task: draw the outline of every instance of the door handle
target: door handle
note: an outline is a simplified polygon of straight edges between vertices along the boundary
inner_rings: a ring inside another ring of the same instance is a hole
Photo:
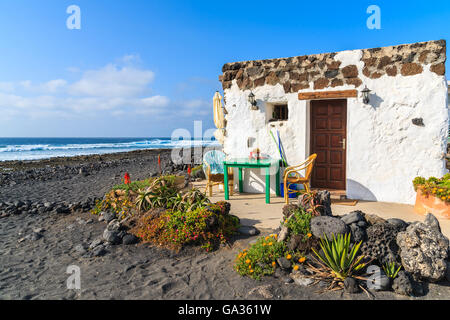
[[[340,142],[342,145],[342,147],[345,151],[346,147],[346,139],[345,138]]]

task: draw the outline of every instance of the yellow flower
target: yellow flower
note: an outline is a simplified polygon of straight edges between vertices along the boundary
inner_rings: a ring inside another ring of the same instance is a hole
[[[272,246],[273,243],[271,242],[270,241],[268,245],[271,246]]]
[[[312,237],[312,235],[313,234],[309,233],[307,235],[308,238]]]
[[[296,271],[300,268],[298,267],[300,266],[296,265],[292,268]]]
[[[301,257],[298,261],[300,262],[298,263],[303,263],[307,260],[306,259],[305,257]]]
[[[270,239],[269,238],[271,237],[267,236],[265,238],[266,241]]]
[[[255,271],[252,269],[251,268],[250,273],[253,273]]]
[[[273,268],[274,267],[276,266],[276,262],[274,260],[272,263]]]
[[[274,238],[277,239],[278,235],[276,234],[275,233]]]
[[[252,263],[251,262],[250,258],[249,260],[248,258],[245,262],[248,264]]]
[[[263,243],[263,246],[266,246],[266,243]]]
[[[286,257],[286,259],[290,260],[292,257],[289,253]]]

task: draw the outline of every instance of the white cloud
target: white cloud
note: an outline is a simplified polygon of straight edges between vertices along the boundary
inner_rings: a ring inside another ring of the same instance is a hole
[[[79,79],[71,83],[64,79],[56,79],[40,83],[34,83],[29,80],[14,82],[0,82],[0,107],[11,116],[15,115],[37,117],[47,117],[51,114],[67,117],[71,115],[98,115],[102,113],[117,116],[125,114],[152,114],[161,113],[170,103],[169,97],[159,95],[148,95],[151,91],[150,85],[155,76],[153,71],[133,66],[134,62],[138,61],[139,57],[135,55],[127,55],[119,60],[127,66],[109,64],[102,68],[83,72],[79,72]]]
[[[209,102],[202,99],[193,99],[195,100],[190,100],[186,102],[185,106],[188,108],[193,109],[203,108],[209,106],[213,107],[212,106],[212,102]]]
[[[180,111],[182,115],[186,116],[199,115],[204,116],[209,114],[212,113],[213,108],[212,101],[213,100],[209,101],[202,99],[191,99],[193,100],[188,100],[182,103],[180,103]]]
[[[140,60],[139,55],[126,55],[112,64],[108,64],[104,67],[84,71],[73,67],[64,71],[70,72],[71,81],[62,78],[39,82],[33,82],[29,80],[10,82],[6,81],[0,82],[0,106],[3,116],[17,119],[25,117],[36,118],[47,118],[52,117],[64,119],[74,118],[79,119],[85,118],[137,116],[151,116],[160,119],[172,119],[178,117],[206,117],[212,115],[212,99],[193,99],[172,101],[169,97],[153,92],[151,85],[155,79],[154,72],[139,66]]]
[[[129,54],[124,56],[118,61],[120,61],[126,64],[131,64],[140,63],[141,61],[141,59],[139,55],[131,54]]]
[[[169,100],[167,97],[158,95],[156,96],[154,96],[141,99],[140,101],[144,107],[164,107],[168,105],[170,101]]]
[[[30,80],[27,80],[19,82],[19,85],[24,88],[26,89],[30,89],[32,86],[32,82]]]
[[[62,79],[55,79],[57,80],[52,80],[45,83],[42,86],[43,91],[45,91],[51,93],[56,93],[59,89],[63,88],[67,85],[67,81]]]
[[[89,96],[118,97],[133,97],[145,93],[148,89],[148,85],[154,80],[154,73],[149,70],[143,70],[132,67],[119,67],[111,64],[99,70],[91,70],[84,72],[82,78],[78,81],[70,86],[69,91],[72,95]]]
[[[15,90],[16,86],[14,82],[0,82],[0,92],[13,92]]]

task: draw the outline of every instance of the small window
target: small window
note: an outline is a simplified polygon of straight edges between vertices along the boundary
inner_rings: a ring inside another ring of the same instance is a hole
[[[283,104],[281,105],[274,105],[273,108],[272,118],[271,121],[281,121],[288,120],[288,108],[287,104]]]

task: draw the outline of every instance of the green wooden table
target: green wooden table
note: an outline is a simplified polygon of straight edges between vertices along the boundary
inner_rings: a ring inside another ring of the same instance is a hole
[[[228,167],[234,167],[238,168],[239,174],[239,192],[242,193],[243,191],[242,168],[256,168],[265,169],[265,197],[266,203],[270,203],[270,177],[271,167],[275,169],[276,175],[276,195],[280,197],[280,181],[279,164],[279,160],[271,159],[264,159],[258,160],[246,158],[238,158],[234,159],[230,159],[223,162],[224,166],[224,184],[225,200],[229,200],[228,171]]]

